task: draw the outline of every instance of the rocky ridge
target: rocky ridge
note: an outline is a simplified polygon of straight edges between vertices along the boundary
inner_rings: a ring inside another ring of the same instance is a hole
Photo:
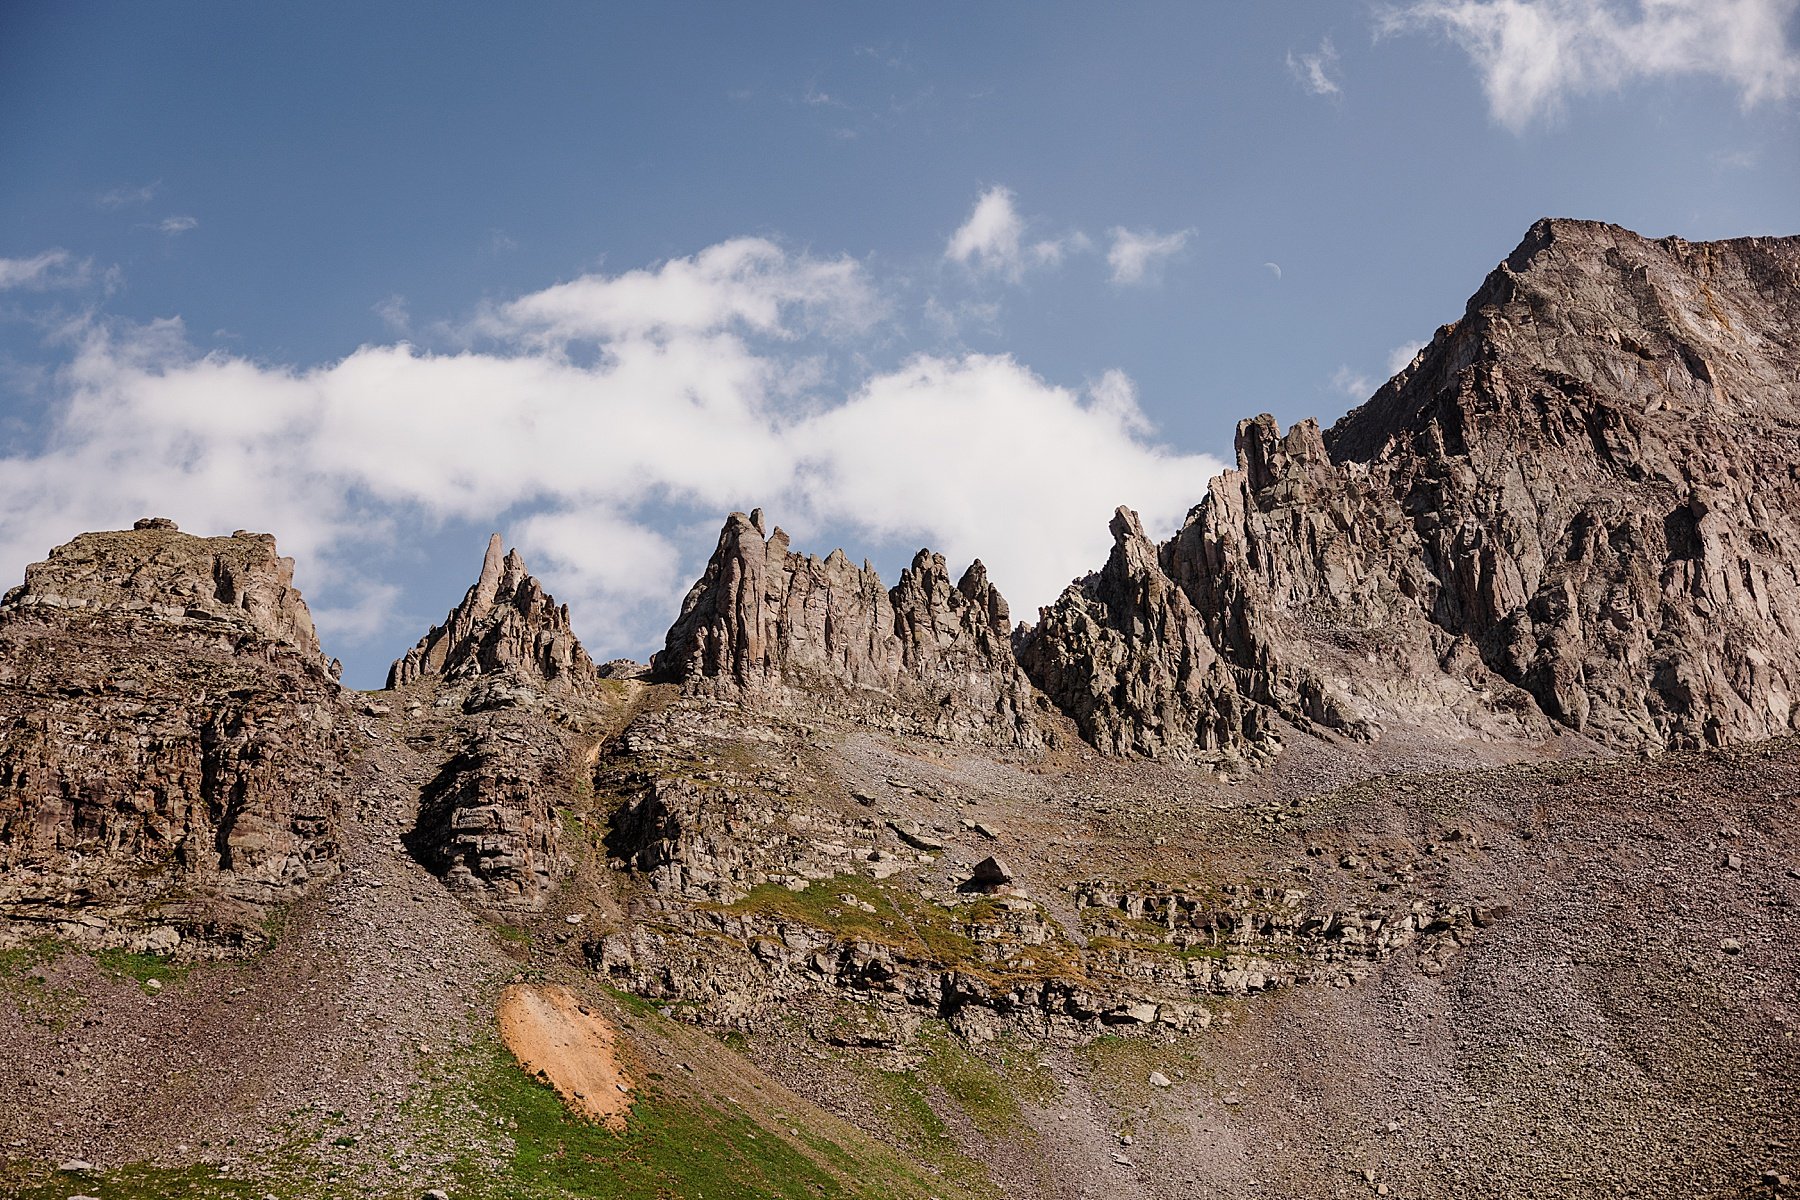
[[[451,613],[390,668],[387,687],[392,690],[434,675],[452,681],[465,681],[484,675],[507,673],[533,685],[568,691],[594,686],[599,672],[571,630],[567,605],[557,605],[527,568],[517,550],[503,552],[501,535],[491,535],[479,577]]]
[[[977,560],[953,586],[943,557],[922,549],[890,591],[866,562],[858,568],[838,549],[823,559],[792,552],[784,530],[765,534],[761,510],[730,515],[703,575],[693,586],[651,667],[653,678],[678,683],[688,692],[755,705],[824,704],[895,730],[954,740],[975,739],[1028,747],[1044,743],[1031,688],[1011,651],[1009,609]]]
[[[557,605],[514,550],[503,553],[501,536],[491,537],[478,578],[449,616],[389,669],[389,691],[414,714],[424,707],[459,710],[466,716],[440,750],[448,755],[420,792],[416,821],[403,840],[409,851],[457,895],[485,910],[520,913],[539,912],[570,867],[557,808],[586,787],[580,763],[592,740],[587,730],[589,699],[604,687],[599,671],[571,629],[567,605]]]
[[[276,904],[303,917],[278,997],[262,993],[253,956],[212,981],[208,1031],[271,1020],[379,1061],[384,1099],[365,1116],[378,1191],[417,1187],[381,1140],[406,1127],[405,1102],[460,1069],[429,1024],[476,1014],[483,980],[545,972],[655,1024],[724,1033],[766,1072],[885,1131],[904,1118],[894,1078],[941,1053],[943,1032],[984,1071],[1025,1055],[1056,1082],[984,1127],[979,1088],[945,1086],[918,1101],[945,1119],[925,1144],[965,1146],[1012,1195],[1340,1196],[1393,1177],[1413,1195],[1581,1194],[1745,1193],[1761,1168],[1792,1168],[1794,923],[1796,742],[1704,750],[1777,732],[1800,649],[1792,643],[1795,263],[1800,241],[1648,242],[1605,225],[1541,224],[1412,366],[1331,432],[1259,418],[1238,427],[1237,461],[1161,545],[1121,509],[1108,562],[1019,632],[978,562],[954,585],[943,558],[922,551],[892,589],[842,555],[800,556],[756,514],[733,514],[649,674],[594,668],[558,607],[496,538],[465,600],[394,667],[385,695],[339,689],[272,539],[187,537],[159,519],[59,547],[0,608],[0,948],[39,936],[195,958],[254,948]],[[164,1094],[125,1049],[102,1079],[78,1036],[0,961],[0,1076],[54,1061],[56,1081],[0,1107],[0,1127],[43,1155],[90,1138],[123,1156],[120,1099]],[[301,1092],[324,1114],[346,1106],[331,1069],[269,1091],[258,1146],[275,1146]],[[169,1084],[229,1145],[245,1118]],[[148,1104],[131,1101],[132,1134],[189,1153]],[[350,964],[342,1014],[310,981]],[[1593,764],[1577,756],[1643,747],[1697,752]],[[457,1156],[420,1139],[418,1161],[447,1172]],[[731,1104],[763,1085],[735,1058]],[[164,1065],[215,1053],[177,1045],[157,1050]],[[138,1045],[173,1023],[130,1020]],[[719,1046],[661,1064],[675,1077]],[[323,1154],[356,1149],[322,1127]],[[490,1137],[506,1116],[471,1106]]]
[[[257,940],[268,906],[300,894],[336,873],[343,854],[341,781],[353,750],[332,665],[320,653],[306,605],[292,585],[293,562],[279,557],[268,534],[197,539],[154,517],[125,532],[84,534],[33,566],[0,606],[0,912],[15,931],[36,929],[65,937],[169,948],[188,930],[217,945]]]
[[[1365,739],[1397,724],[1532,741],[1558,730],[1622,747],[1700,746],[1772,736],[1795,727],[1793,665],[1800,657],[1800,503],[1791,462],[1800,420],[1800,240],[1651,241],[1598,222],[1543,221],[1411,364],[1325,436],[1308,421],[1283,434],[1267,415],[1239,425],[1238,469],[1215,480],[1176,536],[1150,553],[1125,517],[1114,523],[1120,546],[1107,570],[1073,586],[1027,637],[1020,657],[1035,680],[1103,748],[1204,756],[1253,750],[1271,726],[1242,712],[1258,706],[1290,723]],[[1233,686],[1221,689],[1211,659],[1225,663]]]

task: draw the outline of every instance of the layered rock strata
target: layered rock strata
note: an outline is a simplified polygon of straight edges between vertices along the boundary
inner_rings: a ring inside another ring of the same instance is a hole
[[[306,606],[292,586],[292,565],[265,534],[200,539],[180,532],[167,520],[148,519],[131,531],[82,535],[33,566],[0,606],[0,919],[19,929],[166,949],[191,931],[230,941],[254,938],[268,905],[297,895],[337,871],[341,857],[342,783],[349,748],[332,667],[320,654]]]
[[[890,591],[870,565],[854,566],[839,549],[823,559],[793,552],[782,529],[766,535],[759,511],[731,514],[701,579],[693,586],[651,667],[655,678],[680,683],[687,692],[758,704],[812,704],[912,732],[953,740],[971,739],[1030,746],[1044,742],[1030,685],[1012,655],[1009,609],[977,560],[953,586],[943,557],[922,549]]]
[[[571,731],[571,714],[601,686],[601,673],[572,632],[567,605],[558,605],[528,571],[518,551],[504,551],[499,533],[490,540],[479,577],[447,618],[390,668],[389,689],[428,683],[455,685],[468,719],[458,727],[453,753],[421,791],[416,823],[404,841],[415,858],[441,877],[447,887],[478,907],[516,912],[540,911],[570,866],[556,806],[568,802],[577,786],[580,737]]]
[[[575,756],[556,731],[521,722],[489,717],[422,791],[416,825],[404,840],[413,856],[442,879],[446,887],[480,908],[520,912],[540,911],[570,866],[556,805],[569,800],[577,786]]]
[[[445,620],[391,666],[387,682],[390,689],[431,677],[464,682],[486,675],[509,673],[526,681],[565,692],[593,686],[600,673],[571,629],[567,605],[558,605],[529,572],[517,550],[505,551],[499,533],[491,536],[479,578]]]

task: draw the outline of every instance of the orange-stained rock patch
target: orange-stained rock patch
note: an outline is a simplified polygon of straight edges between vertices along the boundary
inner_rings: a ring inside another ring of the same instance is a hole
[[[624,1130],[631,1100],[631,1081],[618,1062],[618,1036],[611,1024],[564,986],[515,984],[505,989],[499,1003],[499,1024],[504,1043],[527,1071],[548,1080],[571,1110],[615,1130]]]

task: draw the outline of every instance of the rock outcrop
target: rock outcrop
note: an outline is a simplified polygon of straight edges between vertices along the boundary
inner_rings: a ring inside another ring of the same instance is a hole
[[[448,616],[390,668],[387,686],[392,689],[432,676],[464,682],[486,675],[509,673],[528,683],[565,691],[593,686],[600,674],[572,631],[567,606],[557,605],[527,569],[517,550],[502,552],[502,537],[496,532],[490,540],[479,578]]]
[[[1460,736],[1538,739],[1557,728],[1620,747],[1694,746],[1775,735],[1794,729],[1800,672],[1800,495],[1791,461],[1800,420],[1800,239],[1753,239],[1707,244],[1646,240],[1610,225],[1549,220],[1541,223],[1411,365],[1325,436],[1309,421],[1282,434],[1268,416],[1239,425],[1238,468],[1219,477],[1173,539],[1153,551],[1126,516],[1114,521],[1118,546],[1106,570],[1074,585],[1025,639],[1020,658],[1034,679],[1102,750],[1205,756],[1253,752],[1270,726],[1258,710],[1315,730],[1372,738],[1394,723]]]
[[[577,785],[581,737],[571,730],[582,723],[570,715],[600,687],[601,673],[572,632],[567,607],[556,604],[529,572],[517,550],[505,552],[497,533],[490,540],[479,577],[448,616],[389,670],[389,689],[433,681],[464,686],[460,707],[473,721],[458,731],[454,752],[421,791],[416,822],[404,840],[411,854],[461,897],[480,908],[522,913],[540,910],[570,865],[556,806],[567,803]]]
[[[84,534],[27,569],[26,580],[0,603],[0,920],[18,928],[166,949],[190,931],[229,941],[254,940],[268,904],[294,897],[338,870],[347,740],[331,666],[320,654],[306,606],[292,586],[292,561],[280,558],[267,534],[198,539],[150,518],[133,531]]]
[[[539,911],[570,866],[555,805],[571,798],[575,784],[574,756],[553,731],[491,720],[450,760],[422,791],[416,825],[404,840],[414,857],[443,880],[446,887],[479,907],[520,912]]]
[[[681,684],[687,691],[751,704],[813,704],[893,728],[951,740],[972,739],[1019,745],[1040,745],[1045,736],[1034,718],[1035,698],[1010,646],[1010,611],[977,560],[953,586],[943,556],[921,550],[890,592],[870,565],[854,566],[839,549],[822,559],[793,552],[782,529],[765,536],[761,512],[731,514],[701,579],[693,587],[652,666],[653,677]]]
[[[238,530],[230,538],[199,538],[183,533],[168,518],[152,517],[138,520],[131,531],[86,533],[53,550],[46,561],[27,566],[24,582],[0,598],[0,612],[21,613],[36,609],[102,612],[115,617],[135,616],[200,629],[215,628],[221,632],[248,631],[270,641],[284,643],[309,656],[321,653],[309,611],[293,585],[294,561],[277,555],[274,536]]]
[[[1156,546],[1147,538],[1135,513],[1121,507],[1111,521],[1115,545],[1105,568],[1070,587],[1054,606],[1042,612],[1039,626],[1023,641],[1021,657],[1024,668],[1055,705],[1074,719],[1084,738],[1106,753],[1155,755],[1175,750],[1219,751],[1249,745],[1259,730],[1261,713],[1238,699],[1233,678],[1207,635],[1206,624],[1186,594],[1162,571]]]

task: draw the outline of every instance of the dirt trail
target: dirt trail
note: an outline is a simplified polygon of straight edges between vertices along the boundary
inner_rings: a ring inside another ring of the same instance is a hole
[[[609,1022],[583,1004],[575,994],[562,985],[514,985],[504,989],[499,1004],[499,1023],[504,1043],[527,1071],[544,1076],[573,1111],[615,1130],[623,1130],[630,1107],[631,1081],[620,1066],[616,1050],[617,1036]]]

